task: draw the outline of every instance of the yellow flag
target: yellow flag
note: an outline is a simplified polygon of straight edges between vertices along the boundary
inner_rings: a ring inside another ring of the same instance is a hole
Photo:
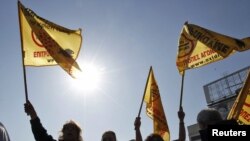
[[[227,119],[235,119],[237,120],[239,124],[244,125],[250,125],[250,69],[248,75],[248,76],[243,87],[237,97],[234,104],[233,105],[228,115]]]
[[[20,27],[22,47],[24,60],[24,65],[29,66],[42,66],[59,65],[68,73],[74,78],[75,71],[80,71],[79,65],[75,61],[79,53],[81,46],[82,41],[81,30],[71,30],[58,25],[51,22],[37,15],[30,9],[26,8],[22,5],[20,1],[18,1],[18,6]]]
[[[154,133],[161,135],[164,140],[165,141],[170,141],[170,134],[167,122],[164,111],[163,106],[161,100],[160,93],[158,87],[158,85],[154,77],[153,71],[152,67],[151,67],[149,72],[147,84],[146,83],[144,102],[146,102],[146,108],[147,114],[153,121],[154,129]]]
[[[213,62],[224,59],[232,54],[236,51],[244,51],[250,49],[250,37],[242,39],[242,40],[234,38],[214,32],[210,30],[200,27],[196,25],[185,23],[180,35],[178,52],[176,62],[179,72],[182,74],[184,70],[195,68],[206,65]]]

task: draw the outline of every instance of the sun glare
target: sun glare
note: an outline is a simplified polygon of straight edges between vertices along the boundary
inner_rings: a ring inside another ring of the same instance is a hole
[[[93,91],[97,89],[100,89],[100,85],[101,79],[102,69],[98,68],[92,64],[93,65],[84,65],[84,66],[81,73],[77,74],[77,78],[73,80],[72,84],[74,89],[76,89],[80,91],[86,91],[88,92]]]

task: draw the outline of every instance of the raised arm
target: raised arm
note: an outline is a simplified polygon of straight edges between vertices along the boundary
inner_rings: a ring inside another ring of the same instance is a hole
[[[184,114],[183,109],[181,106],[178,112],[179,122],[179,141],[185,141],[186,137],[186,134],[184,121],[185,113]]]
[[[29,115],[32,121],[33,120],[38,117],[37,116],[37,115],[35,110],[33,106],[30,102],[31,101],[27,101],[24,105],[24,109],[28,116]]]
[[[48,135],[46,130],[42,125],[38,116],[37,115],[35,110],[32,104],[28,101],[24,104],[24,109],[27,114],[28,115],[29,115],[31,119],[30,121],[32,130],[34,137],[36,140],[37,141],[57,141],[53,139],[51,135]]]
[[[136,117],[134,124],[135,128],[136,140],[137,141],[142,141],[142,136],[140,130],[141,123],[140,118],[141,117]]]

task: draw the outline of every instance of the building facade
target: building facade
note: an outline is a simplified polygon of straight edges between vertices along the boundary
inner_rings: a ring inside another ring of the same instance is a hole
[[[228,75],[225,75],[221,78],[203,86],[205,96],[208,108],[212,108],[217,109],[221,114],[224,119],[226,119],[229,112],[237,96],[245,82],[247,75],[250,70],[250,66],[249,66],[242,69],[232,73]],[[198,124],[194,124],[187,127],[188,131],[189,139],[191,141],[200,141],[199,130]]]

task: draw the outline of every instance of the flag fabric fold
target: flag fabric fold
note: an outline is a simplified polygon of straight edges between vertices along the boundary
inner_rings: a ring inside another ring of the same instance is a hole
[[[243,88],[242,88],[237,97],[228,115],[227,119],[236,119],[239,124],[244,125],[250,125],[250,69],[246,80],[245,81]]]
[[[242,39],[238,39],[221,34],[204,28],[196,25],[192,24],[185,23],[181,32],[180,38],[179,41],[176,63],[178,69],[181,74],[186,70],[203,66],[213,62],[221,60],[229,56],[237,51],[245,51],[249,49],[250,49],[250,37],[249,37]]]
[[[80,71],[80,68],[75,60],[78,56],[81,46],[82,42],[81,29],[77,30],[71,30],[51,22],[39,16],[34,12],[30,9],[26,8],[23,6],[19,0],[18,3],[19,18],[21,37],[23,56],[25,66],[45,66],[58,65],[62,67],[65,71],[73,77],[75,77],[75,72]]]
[[[170,134],[167,122],[162,104],[159,90],[158,85],[156,81],[154,76],[152,67],[151,66],[149,73],[147,82],[145,90],[144,99],[145,104],[146,102],[146,111],[148,116],[153,120],[154,132],[160,135],[161,135],[164,140],[165,141],[170,141]]]

